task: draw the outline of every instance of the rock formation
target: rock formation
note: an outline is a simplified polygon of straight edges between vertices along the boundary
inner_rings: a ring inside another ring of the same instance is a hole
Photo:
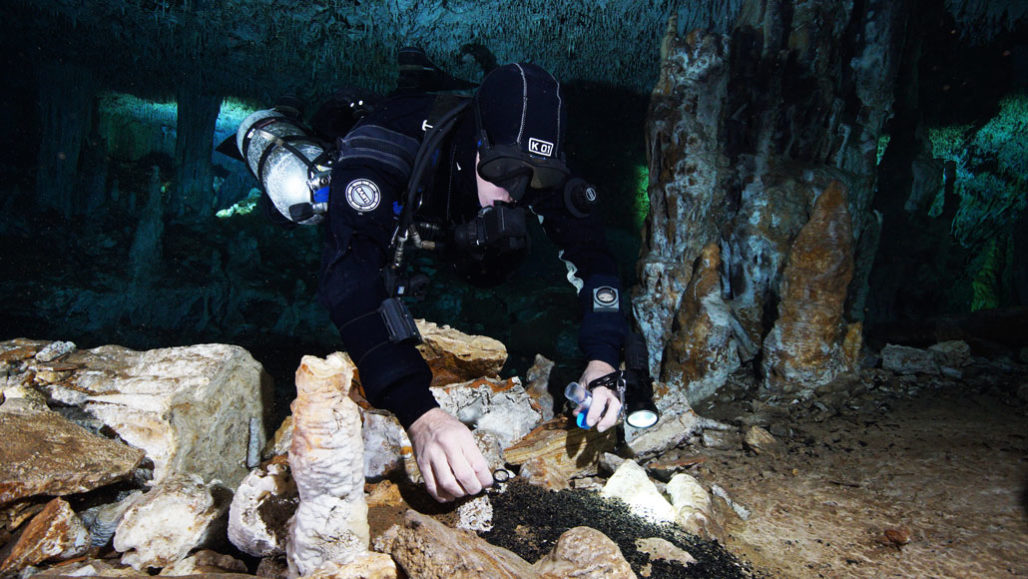
[[[264,441],[265,401],[270,389],[269,379],[262,367],[248,352],[238,346],[209,344],[177,348],[158,349],[140,352],[116,346],[108,346],[69,354],[61,360],[75,370],[61,380],[47,381],[42,387],[50,397],[65,404],[78,405],[130,445],[142,449],[153,463],[155,484],[176,474],[197,474],[207,481],[218,480],[229,486],[235,486],[247,473],[246,464],[251,437]],[[251,433],[251,418],[258,418],[256,431]]]
[[[168,478],[132,503],[122,517],[115,532],[113,544],[116,550],[123,553],[122,562],[138,570],[165,567],[184,558],[195,548],[220,540],[224,533],[231,492],[217,482],[206,483],[197,475],[183,475]]]
[[[337,352],[324,359],[305,355],[296,374],[297,397],[291,405],[294,422],[293,438],[289,454],[289,464],[300,498],[299,506],[290,523],[290,538],[286,546],[292,575],[312,575],[327,565],[343,565],[354,561],[368,550],[370,540],[364,489],[363,447],[359,408],[348,396],[355,367]]]
[[[818,197],[809,220],[800,231],[792,245],[782,278],[778,316],[774,327],[765,339],[763,364],[765,387],[775,392],[796,392],[826,384],[840,374],[854,369],[861,347],[860,323],[848,327],[844,320],[844,309],[847,292],[853,272],[852,232],[845,190],[839,182],[834,181]]]

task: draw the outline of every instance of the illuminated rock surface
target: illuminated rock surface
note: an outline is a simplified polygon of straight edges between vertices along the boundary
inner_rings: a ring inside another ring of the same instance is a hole
[[[289,453],[289,465],[301,501],[289,525],[290,537],[287,543],[287,553],[291,572],[301,575],[310,575],[327,565],[342,565],[352,562],[367,551],[370,540],[364,491],[364,472],[360,414],[357,406],[348,396],[355,367],[338,352],[324,359],[306,356],[296,374],[297,397],[291,405],[294,422],[292,443]]]
[[[92,433],[49,410],[27,414],[8,412],[6,402],[0,409],[0,439],[3,443],[0,453],[0,505],[35,495],[64,495],[85,492],[127,478],[144,458],[141,451]]]
[[[853,276],[852,234],[846,190],[841,183],[833,182],[817,199],[809,221],[804,225],[793,243],[783,274],[781,297],[775,326],[765,340],[763,366],[766,387],[773,392],[796,392],[826,384],[845,372],[855,369],[861,344],[859,325],[847,326],[844,319],[844,307],[848,287]]]
[[[69,504],[61,498],[51,500],[44,509],[31,520],[14,542],[0,551],[0,573],[7,574],[16,573],[25,567],[53,559],[60,560],[67,559],[84,554],[90,547],[88,531]]]
[[[264,403],[269,379],[262,367],[245,349],[229,345],[208,344],[185,347],[151,350],[140,352],[117,346],[107,346],[71,354],[63,361],[78,366],[67,382],[57,382],[45,385],[48,395],[65,404],[78,405],[132,446],[142,449],[153,463],[155,483],[178,474],[196,474],[209,481],[217,479],[233,487],[247,473],[246,462],[251,437],[250,418],[258,418],[259,431],[254,433],[263,442]]]
[[[179,475],[164,480],[134,502],[123,515],[114,536],[114,548],[122,554],[121,562],[138,570],[144,570],[151,567],[162,568],[183,559],[194,549],[220,540],[225,531],[231,491],[217,483],[205,483],[198,475]]]

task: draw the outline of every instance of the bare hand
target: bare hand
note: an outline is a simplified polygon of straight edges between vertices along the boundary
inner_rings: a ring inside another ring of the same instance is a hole
[[[417,463],[430,495],[440,502],[449,502],[461,497],[476,494],[492,484],[493,478],[487,463],[476,444],[469,429],[458,420],[439,408],[434,408],[424,414],[411,425],[408,431],[415,453]]]
[[[598,387],[592,390],[592,401],[586,417],[586,423],[588,427],[596,426],[599,432],[604,432],[616,424],[621,410],[621,402],[617,392],[605,387]],[[615,371],[613,367],[606,363],[598,360],[594,360],[589,362],[578,382],[587,387],[590,382]],[[580,411],[577,410],[573,413],[577,416]]]

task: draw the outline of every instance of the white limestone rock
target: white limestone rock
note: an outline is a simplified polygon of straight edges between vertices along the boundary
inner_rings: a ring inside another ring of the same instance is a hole
[[[507,448],[520,440],[543,421],[541,413],[533,407],[532,400],[521,384],[520,379],[515,377],[505,381],[493,381],[483,379],[432,389],[433,394],[443,409],[473,429],[489,431],[495,435],[503,448]]]
[[[957,370],[969,364],[971,360],[971,348],[966,342],[959,340],[952,340],[938,343],[928,347],[928,350],[932,355],[936,362],[942,369],[947,368]]]
[[[219,480],[232,488],[247,474],[246,461],[250,446],[250,418],[264,418],[264,401],[270,388],[270,378],[259,363],[245,349],[217,343],[139,352],[118,346],[107,346],[69,354],[64,361],[81,365],[70,384],[45,384],[48,394],[59,402],[79,406],[117,433],[119,437],[130,445],[143,450],[154,465],[154,485],[179,474],[196,474],[206,481]]]
[[[289,525],[289,537],[286,550],[291,576],[312,575],[328,565],[343,565],[352,562],[368,551],[370,536],[364,492],[364,464],[360,414],[357,406],[348,396],[355,367],[341,353],[335,353],[323,359],[305,355],[296,374],[297,397],[291,405],[294,422],[292,445],[289,454],[289,461],[300,499],[299,507]]]
[[[617,498],[623,501],[630,509],[634,513],[651,521],[658,522],[670,522],[675,520],[677,514],[672,504],[668,502],[649,478],[644,468],[632,460],[626,460],[618,468],[608,481],[601,492],[601,496],[608,498]]]
[[[404,467],[403,456],[410,453],[411,443],[406,433],[394,415],[386,411],[374,410],[362,411],[363,417],[364,472],[366,478],[373,479],[384,478],[395,472],[401,472]]]
[[[82,519],[90,533],[92,547],[103,547],[110,543],[122,518],[127,510],[131,506],[145,494],[139,490],[129,493],[118,501],[96,506],[80,513]]]
[[[625,425],[625,442],[635,456],[649,456],[661,453],[677,446],[692,436],[702,433],[704,429],[721,430],[731,430],[731,426],[698,415],[687,403],[681,401],[677,406],[661,408],[658,401],[658,407],[661,411],[661,418],[657,424],[647,429],[640,429]]]
[[[115,532],[114,548],[123,554],[121,562],[138,570],[164,567],[184,558],[194,549],[205,545],[225,532],[224,519],[229,507],[230,491],[216,482],[206,483],[197,475],[181,475],[166,480],[135,501],[124,514]]]
[[[710,496],[698,481],[690,475],[685,473],[678,473],[673,476],[667,484],[666,491],[675,510],[675,520],[684,529],[693,534],[708,536],[708,530],[711,526],[712,516],[712,501]]]
[[[241,551],[255,557],[265,557],[279,555],[285,552],[287,533],[286,525],[290,516],[295,510],[298,503],[298,494],[288,466],[283,460],[253,470],[242,482],[234,494],[229,513],[228,538]]]
[[[457,528],[477,532],[485,532],[493,529],[493,507],[488,495],[483,495],[463,503],[457,508],[459,520],[457,524]]]

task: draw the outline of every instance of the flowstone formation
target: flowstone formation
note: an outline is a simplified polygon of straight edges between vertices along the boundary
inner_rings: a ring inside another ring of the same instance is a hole
[[[652,94],[647,122],[650,208],[633,308],[650,348],[650,372],[666,383],[679,384],[693,403],[712,395],[738,365],[763,360],[765,388],[773,392],[788,382],[790,390],[802,392],[853,368],[854,358],[836,356],[849,335],[848,351],[859,351],[859,333],[847,335],[843,321],[852,319],[848,308],[866,293],[866,266],[874,256],[878,223],[869,206],[875,180],[875,149],[888,114],[897,61],[885,48],[899,36],[908,13],[883,1],[862,7],[838,1],[784,13],[769,2],[746,5],[730,35],[696,32],[683,38],[672,20],[661,46],[661,76]],[[853,44],[855,55],[848,60],[832,48],[842,39]],[[815,227],[820,210],[829,203],[834,213],[825,226]],[[815,291],[801,289],[821,274],[832,277]],[[777,362],[780,352],[791,352],[788,363]],[[832,71],[844,69],[851,74],[841,78]],[[814,272],[819,266],[831,266],[829,272]],[[859,110],[845,103],[861,102]],[[859,27],[863,35],[849,37]]]

